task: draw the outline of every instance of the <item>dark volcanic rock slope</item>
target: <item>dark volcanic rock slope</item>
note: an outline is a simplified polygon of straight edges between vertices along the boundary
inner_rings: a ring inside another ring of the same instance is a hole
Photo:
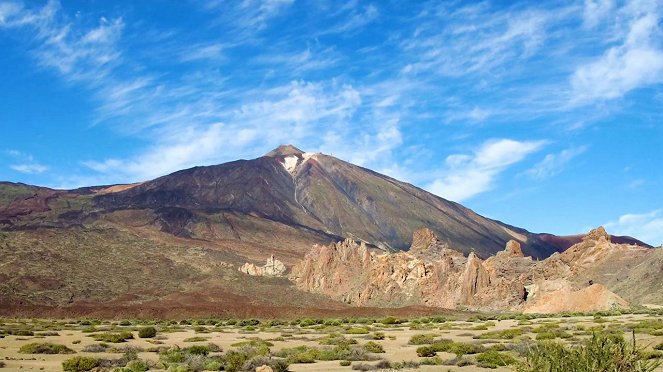
[[[133,209],[152,209],[166,222],[165,228],[176,234],[191,236],[185,227],[196,220],[201,214],[228,211],[249,215],[303,228],[327,237],[350,237],[390,250],[403,250],[410,246],[413,231],[422,227],[430,228],[449,246],[467,253],[474,251],[480,256],[486,257],[502,249],[507,240],[515,239],[521,242],[526,253],[535,257],[547,257],[558,249],[540,240],[532,234],[483,217],[460,205],[435,196],[411,185],[323,154],[305,153],[291,146],[283,146],[258,159],[237,161],[215,166],[198,167],[177,172],[123,191],[100,195],[95,198],[96,205],[106,210]]]

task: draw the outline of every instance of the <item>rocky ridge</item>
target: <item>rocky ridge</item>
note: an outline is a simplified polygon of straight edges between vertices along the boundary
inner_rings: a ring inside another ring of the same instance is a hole
[[[239,268],[239,271],[252,276],[265,276],[272,277],[283,276],[287,270],[285,265],[280,261],[273,256],[275,255],[271,255],[267,260],[264,266],[258,266],[252,263],[246,263]]]
[[[627,302],[604,285],[592,282],[579,283],[576,279],[588,268],[598,265],[613,253],[646,248],[611,243],[609,236],[601,226],[587,234],[581,243],[576,244],[565,252],[556,254],[540,262],[524,256],[519,243],[514,240],[508,242],[504,250],[483,261],[473,251],[466,256],[447,247],[428,228],[415,231],[411,250],[395,253],[385,253],[370,250],[366,245],[349,239],[326,246],[314,246],[304,259],[293,267],[290,278],[300,289],[329,296],[357,306],[385,306],[422,305],[455,309],[488,310],[506,310],[531,312],[586,311],[628,306]]]

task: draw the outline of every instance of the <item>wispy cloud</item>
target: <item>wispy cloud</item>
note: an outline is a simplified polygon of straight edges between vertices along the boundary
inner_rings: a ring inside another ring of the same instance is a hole
[[[428,190],[442,197],[457,201],[462,201],[489,190],[493,187],[495,179],[510,166],[523,160],[530,154],[543,147],[546,141],[519,141],[508,139],[500,139],[485,142],[470,154],[456,154],[448,156],[445,161],[446,169],[443,175],[428,186]]]
[[[526,172],[529,176],[538,181],[542,181],[557,175],[562,172],[571,161],[572,160],[583,153],[587,150],[587,146],[582,146],[565,149],[558,153],[554,154],[547,154],[542,161],[536,164]]]
[[[272,18],[276,17],[281,14],[293,4],[295,0],[243,0],[235,2],[229,2],[222,0],[210,0],[208,1],[203,1],[203,7],[209,11],[215,13],[226,22],[232,23],[236,28],[243,35],[264,29]]]
[[[29,28],[35,31],[35,39],[38,44],[33,53],[42,67],[54,69],[69,81],[83,80],[89,82],[99,79],[109,73],[113,63],[121,57],[117,47],[117,42],[125,25],[121,18],[111,20],[101,17],[98,22],[98,26],[83,30],[79,28],[71,21],[61,16],[61,8],[58,1],[50,0],[43,8],[25,8],[19,4],[9,3],[0,8],[0,27],[13,29],[18,28]]]
[[[351,32],[359,29],[376,20],[379,16],[379,10],[375,5],[369,4],[362,8],[354,2],[350,2],[346,8],[349,12],[344,15],[344,19],[343,21],[324,31],[323,34],[336,33],[341,33],[346,35],[353,34]]]
[[[32,155],[16,150],[7,150],[6,153],[8,155],[13,159],[14,164],[10,164],[8,167],[18,172],[26,174],[40,174],[48,170],[48,167],[36,161]]]
[[[619,235],[625,235],[634,237],[655,246],[663,244],[663,211],[659,210],[655,210],[647,213],[637,214],[625,214],[619,217],[616,221],[612,221],[604,224],[605,228],[612,234]]]
[[[629,3],[617,13],[612,16],[618,21],[623,18],[627,19],[626,26],[627,31],[622,34],[620,44],[609,48],[600,57],[593,61],[578,67],[571,78],[572,93],[571,102],[575,104],[582,104],[611,99],[620,98],[630,91],[640,88],[663,82],[663,33],[660,27],[661,17],[661,8],[659,3],[643,1]]]
[[[204,119],[200,124],[196,124],[196,119],[184,121],[185,113],[161,121],[168,124],[160,126],[158,140],[155,145],[129,159],[109,159],[102,161],[86,161],[85,165],[100,173],[118,175],[122,178],[137,181],[153,178],[176,170],[193,166],[216,163],[252,153],[256,149],[268,149],[282,143],[315,144],[315,139],[319,138],[319,126],[336,127],[335,123],[349,119],[361,103],[361,99],[357,91],[346,85],[326,85],[295,81],[289,84],[263,91],[258,99],[254,98],[236,109],[217,113],[226,121],[209,124]]]

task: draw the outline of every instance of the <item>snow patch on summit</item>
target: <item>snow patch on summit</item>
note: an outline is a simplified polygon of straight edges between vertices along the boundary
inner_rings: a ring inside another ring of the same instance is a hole
[[[294,175],[295,170],[300,160],[298,156],[290,155],[292,156],[288,156],[284,157],[282,165],[283,165],[288,172],[292,175]]]
[[[312,153],[308,152],[302,154],[301,157],[296,155],[285,156],[283,159],[282,163],[281,163],[284,167],[290,174],[294,176],[297,168],[299,165],[304,163],[310,159],[315,157],[318,153]]]

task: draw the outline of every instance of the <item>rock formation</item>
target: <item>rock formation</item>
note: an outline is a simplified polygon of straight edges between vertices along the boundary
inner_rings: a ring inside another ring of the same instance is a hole
[[[246,263],[239,268],[239,272],[240,271],[249,275],[254,276],[267,276],[271,277],[282,276],[286,273],[286,268],[284,264],[272,255],[267,260],[265,266],[257,266],[251,263]]]
[[[529,312],[586,311],[628,306],[627,302],[602,285],[575,280],[590,267],[615,252],[634,246],[614,245],[602,227],[589,233],[582,241],[563,253],[554,255],[544,261],[533,261],[531,257],[525,257],[518,241],[508,241],[504,250],[484,261],[472,252],[466,257],[461,253],[450,249],[438,239],[432,231],[425,229],[415,231],[411,248],[407,252],[389,253],[369,250],[366,245],[349,239],[326,246],[314,246],[307,256],[293,267],[291,277],[298,287],[309,292],[319,293],[360,306],[389,306],[422,305],[457,309],[525,311]]]

